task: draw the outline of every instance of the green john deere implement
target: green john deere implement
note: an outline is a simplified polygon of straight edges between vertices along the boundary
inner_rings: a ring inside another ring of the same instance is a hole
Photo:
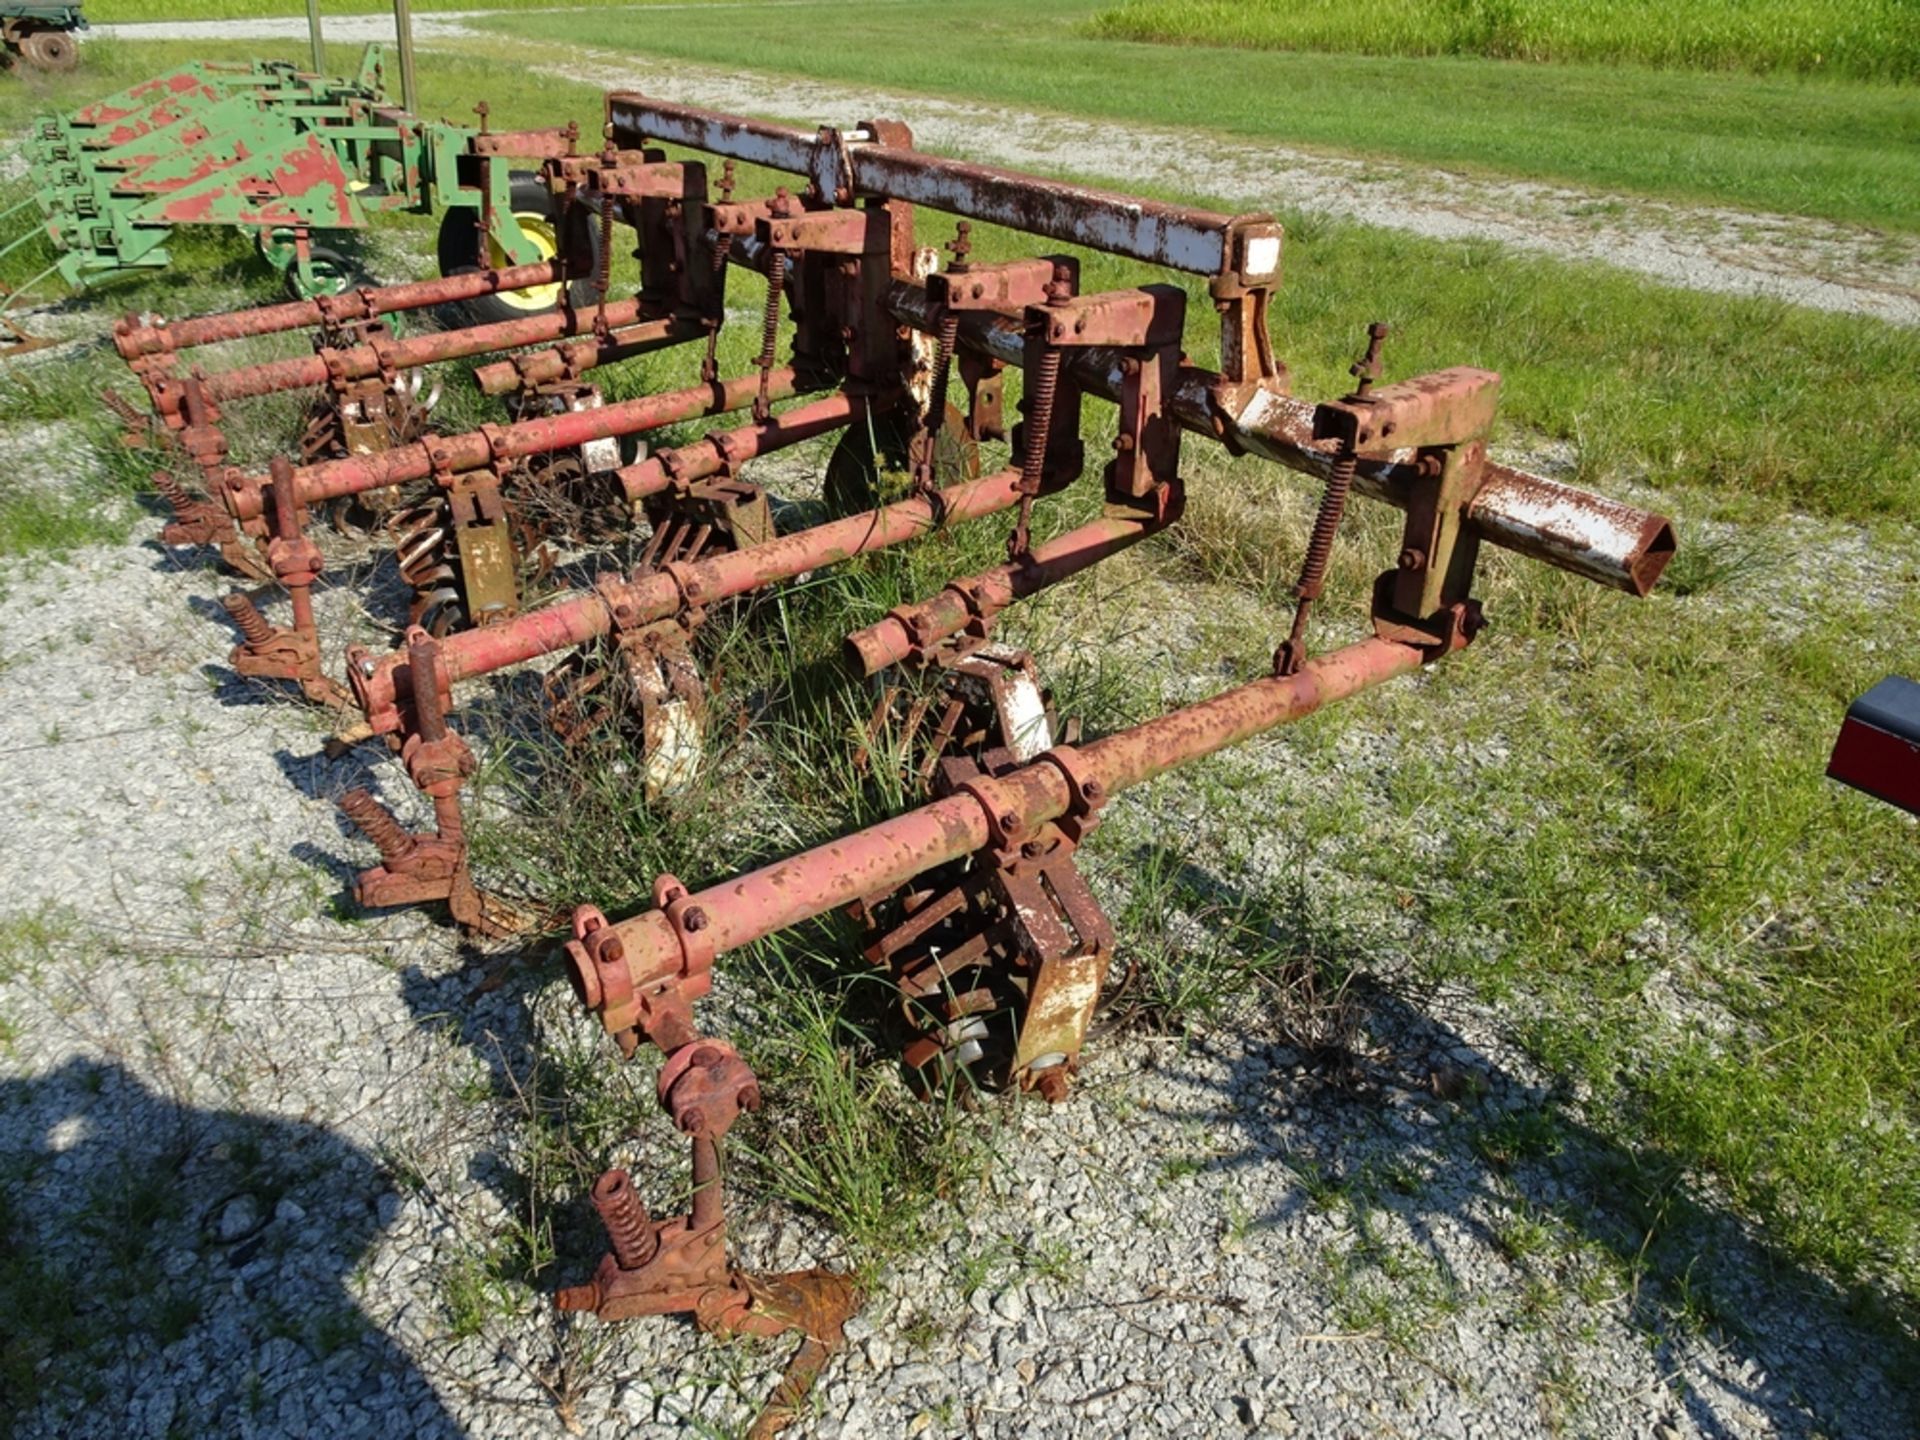
[[[79,3],[46,3],[42,0],[0,0],[0,69],[9,68],[17,57],[33,68],[51,72],[69,71],[78,63],[78,49],[73,32],[89,28]]]
[[[39,222],[0,248],[0,259],[44,236],[57,254],[52,263],[0,302],[0,321],[15,335],[14,354],[25,339],[4,315],[17,295],[53,275],[78,288],[118,274],[168,266],[169,242],[177,225],[226,226],[253,232],[262,255],[283,273],[289,290],[299,299],[338,292],[365,280],[337,246],[339,235],[364,228],[379,213],[443,211],[441,265],[534,263],[553,258],[559,244],[545,196],[527,194],[506,161],[565,153],[572,136],[554,130],[499,135],[417,118],[386,98],[384,46],[369,45],[355,78],[325,77],[276,60],[243,64],[191,63],[70,114],[36,120],[26,150],[38,189],[0,219],[36,208]],[[522,309],[547,309],[558,297],[528,297]]]

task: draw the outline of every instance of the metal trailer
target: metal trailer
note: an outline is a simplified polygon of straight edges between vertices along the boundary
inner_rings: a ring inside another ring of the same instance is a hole
[[[32,0],[4,0],[0,5],[0,69],[10,66],[16,56],[34,69],[51,72],[71,71],[78,63],[78,48],[74,32],[90,28],[79,3],[36,3]]]

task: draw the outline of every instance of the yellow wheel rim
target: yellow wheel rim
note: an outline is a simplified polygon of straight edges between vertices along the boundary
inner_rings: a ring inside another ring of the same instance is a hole
[[[533,243],[539,262],[552,259],[559,251],[557,234],[552,220],[543,214],[515,212],[514,217],[521,231]],[[561,286],[556,283],[500,292],[499,298],[512,307],[531,311],[542,311],[552,308],[560,299]],[[488,268],[503,268],[510,264],[509,258],[493,237],[488,235],[486,244]]]

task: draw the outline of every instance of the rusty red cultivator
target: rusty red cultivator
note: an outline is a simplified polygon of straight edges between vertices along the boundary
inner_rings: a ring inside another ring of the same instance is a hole
[[[846,636],[848,669],[882,689],[873,727],[905,738],[926,803],[847,837],[697,891],[662,875],[651,911],[615,924],[587,906],[576,911],[565,963],[580,999],[631,1056],[644,1040],[663,1052],[660,1101],[693,1144],[691,1214],[654,1222],[617,1170],[595,1188],[613,1247],[593,1279],[561,1300],[607,1317],[685,1311],[715,1330],[804,1331],[790,1395],[835,1341],[851,1292],[819,1274],[751,1281],[727,1261],[718,1143],[759,1090],[742,1059],[692,1022],[719,955],[815,917],[846,909],[864,929],[866,957],[898,987],[909,1070],[929,1089],[960,1079],[1065,1098],[1110,974],[1115,937],[1075,858],[1119,792],[1465,648],[1483,625],[1473,588],[1480,547],[1493,544],[1637,596],[1655,584],[1674,548],[1665,518],[1494,463],[1486,453],[1501,377],[1467,366],[1382,384],[1383,325],[1373,327],[1349,393],[1317,403],[1296,399],[1269,339],[1268,306],[1280,281],[1282,229],[1265,215],[1222,216],[919,153],[900,124],[811,132],[615,93],[600,156],[552,155],[542,174],[555,193],[588,193],[603,231],[617,218],[637,232],[645,283],[635,299],[402,340],[378,331],[381,315],[569,273],[572,253],[539,271],[493,272],[167,326],[128,323],[118,337],[163,419],[202,461],[211,489],[177,531],[279,581],[293,599],[293,626],[281,630],[238,601],[241,670],[292,680],[320,701],[340,694],[323,672],[309,593],[321,563],[303,528],[314,511],[379,495],[398,511],[430,494],[430,526],[402,534],[400,562],[418,597],[405,646],[389,655],[350,649],[346,682],[371,734],[388,737],[436,814],[432,833],[410,833],[364,791],[342,803],[382,855],[355,887],[369,906],[444,900],[461,925],[488,930],[498,920],[470,875],[460,794],[475,762],[448,720],[463,681],[581,648],[546,676],[555,723],[574,733],[637,720],[649,795],[683,784],[697,754],[702,689],[690,641],[714,606],[840,562],[998,513],[1009,523],[1005,558]],[[1183,511],[1182,451],[1194,438],[1305,473],[1323,492],[1270,676],[1084,745],[1053,714],[1030,657],[992,640],[1001,611],[1177,523]],[[641,564],[552,603],[523,610],[514,569],[531,466],[652,528]],[[829,518],[782,535],[742,466],[777,449],[846,429],[886,433],[906,488],[893,499],[840,475]],[[231,466],[212,427],[220,406],[255,393],[329,386],[345,442],[253,475]],[[475,371],[482,391],[515,399],[515,420],[449,436],[388,428],[378,444],[349,432],[422,366],[510,347],[519,352]],[[1402,533],[1373,589],[1371,634],[1315,655],[1309,620],[1354,495],[1403,511]],[[1142,262],[1201,281],[1220,324],[1219,370],[1192,366],[1183,349],[1193,282],[1088,292],[1070,255],[975,261],[972,223]],[[1099,518],[1036,542],[1034,505],[1077,482],[1087,467],[1081,413],[1090,397],[1117,409]],[[705,340],[700,383],[613,404],[586,389],[596,368],[651,347]],[[171,357],[199,343],[315,324],[322,330],[314,358],[182,378]],[[744,374],[719,374],[715,346],[729,266],[765,277],[761,346]],[[588,450],[690,419],[745,411],[745,422],[625,464]],[[915,205],[959,217],[948,269],[914,246]],[[801,178],[762,201],[732,200],[735,161]],[[725,160],[720,198],[708,200],[703,164],[665,159],[664,144]],[[1020,420],[1009,425],[1003,394],[1008,371],[1021,372]],[[1008,463],[980,474],[981,448],[999,444]],[[787,354],[777,345],[783,304],[795,323]]]

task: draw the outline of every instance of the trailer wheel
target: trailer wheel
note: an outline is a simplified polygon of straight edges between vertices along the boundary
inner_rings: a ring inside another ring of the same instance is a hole
[[[509,261],[489,236],[483,250],[476,209],[457,206],[444,213],[438,235],[438,264],[443,277],[487,268],[501,268]],[[531,172],[514,172],[510,194],[514,219],[547,260],[561,252],[559,202]],[[560,285],[552,284],[472,298],[457,307],[465,324],[487,324],[519,319],[555,309],[561,302]],[[569,300],[576,306],[594,304],[598,297],[592,277],[569,281]],[[597,269],[599,257],[598,224],[588,225],[588,236]]]
[[[72,37],[65,31],[44,29],[31,31],[20,37],[17,43],[24,58],[35,67],[47,71],[60,72],[74,69],[78,59],[78,49]]]

